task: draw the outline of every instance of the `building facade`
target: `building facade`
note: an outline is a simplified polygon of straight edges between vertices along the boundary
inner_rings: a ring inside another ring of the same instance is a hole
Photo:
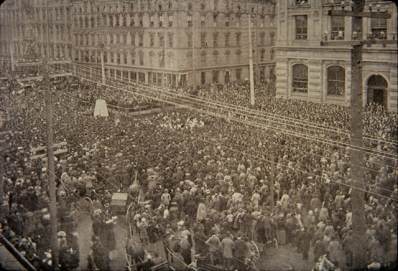
[[[363,18],[362,32],[352,30],[352,17],[328,16],[329,10],[352,10],[353,1],[311,0],[301,1],[293,0],[277,1],[276,13],[278,13],[277,28],[277,37],[275,49],[277,89],[277,96],[292,99],[303,99],[316,102],[350,105],[351,77],[351,46],[343,41],[364,40],[372,40],[385,41],[385,44],[373,44],[369,46],[364,45],[363,50],[362,82],[363,86],[363,103],[377,103],[382,104],[392,110],[397,112],[397,6],[391,1],[375,1],[367,0],[364,12],[387,13],[391,15],[391,19],[373,18]]]
[[[46,59],[54,64],[61,63],[70,62],[72,58],[72,15],[71,11],[72,3],[68,0],[47,1],[43,0],[7,0],[2,5],[0,9],[0,45],[1,61],[3,69],[11,69],[11,65],[18,66],[27,66],[31,63],[40,62],[44,59]]]
[[[132,0],[120,1],[98,0],[94,1],[84,0],[48,0],[49,28],[50,43],[48,53],[52,61],[65,59],[99,69],[101,65],[101,54],[103,54],[107,76],[117,76],[149,84],[164,85],[189,85],[194,86],[212,83],[223,84],[236,80],[243,80],[249,78],[249,27],[252,31],[252,43],[253,59],[256,81],[264,80],[274,73],[273,47],[276,39],[275,16],[275,2],[270,0],[203,0],[199,1],[181,0]],[[43,56],[47,55],[45,21],[47,0],[7,0],[0,10],[2,23],[6,17],[5,30],[0,32],[2,44],[6,45],[1,52],[3,60],[10,59],[11,50],[16,61],[24,57],[23,41],[30,33],[34,33],[37,54]],[[19,30],[12,24],[16,21],[20,22]],[[15,47],[10,50],[10,43]],[[249,26],[249,15],[252,19]]]

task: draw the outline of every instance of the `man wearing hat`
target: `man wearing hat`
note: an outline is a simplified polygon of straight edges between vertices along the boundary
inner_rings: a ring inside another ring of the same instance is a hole
[[[237,240],[234,242],[235,248],[234,252],[234,256],[236,259],[236,269],[239,270],[244,270],[245,268],[245,257],[247,249],[246,243],[245,242],[242,238],[241,234],[239,232]]]
[[[216,252],[219,250],[220,244],[220,240],[218,236],[217,236],[215,232],[213,232],[212,236],[204,243],[209,246],[210,259],[211,265],[214,265],[214,260]]]
[[[226,270],[231,270],[231,267],[233,255],[233,250],[235,249],[235,245],[232,239],[232,234],[229,232],[227,232],[226,237],[222,240],[221,245],[223,252],[223,269]]]
[[[199,223],[195,225],[196,230],[197,230],[194,235],[195,246],[196,252],[195,252],[196,254],[205,255],[207,252],[208,251],[205,243],[208,238],[209,237],[204,234],[204,228],[203,224]]]

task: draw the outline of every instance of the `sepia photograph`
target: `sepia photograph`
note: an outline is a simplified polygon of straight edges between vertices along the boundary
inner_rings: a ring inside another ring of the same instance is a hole
[[[397,269],[398,131],[397,109],[398,105],[398,18],[396,1],[380,0],[2,0],[0,7],[0,270],[21,271],[327,271],[357,270],[390,271]]]

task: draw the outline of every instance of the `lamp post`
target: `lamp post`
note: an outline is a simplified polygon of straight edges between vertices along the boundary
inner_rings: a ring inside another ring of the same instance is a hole
[[[254,106],[255,104],[254,82],[253,60],[252,45],[252,34],[251,29],[252,17],[251,13],[248,14],[249,18],[248,22],[249,26],[249,64],[250,82],[250,98],[251,106]]]

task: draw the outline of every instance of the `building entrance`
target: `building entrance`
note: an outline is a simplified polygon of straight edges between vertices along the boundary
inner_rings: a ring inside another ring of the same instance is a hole
[[[380,105],[386,106],[387,108],[387,82],[382,76],[376,75],[374,75],[369,78],[367,85],[367,103],[374,103]]]

